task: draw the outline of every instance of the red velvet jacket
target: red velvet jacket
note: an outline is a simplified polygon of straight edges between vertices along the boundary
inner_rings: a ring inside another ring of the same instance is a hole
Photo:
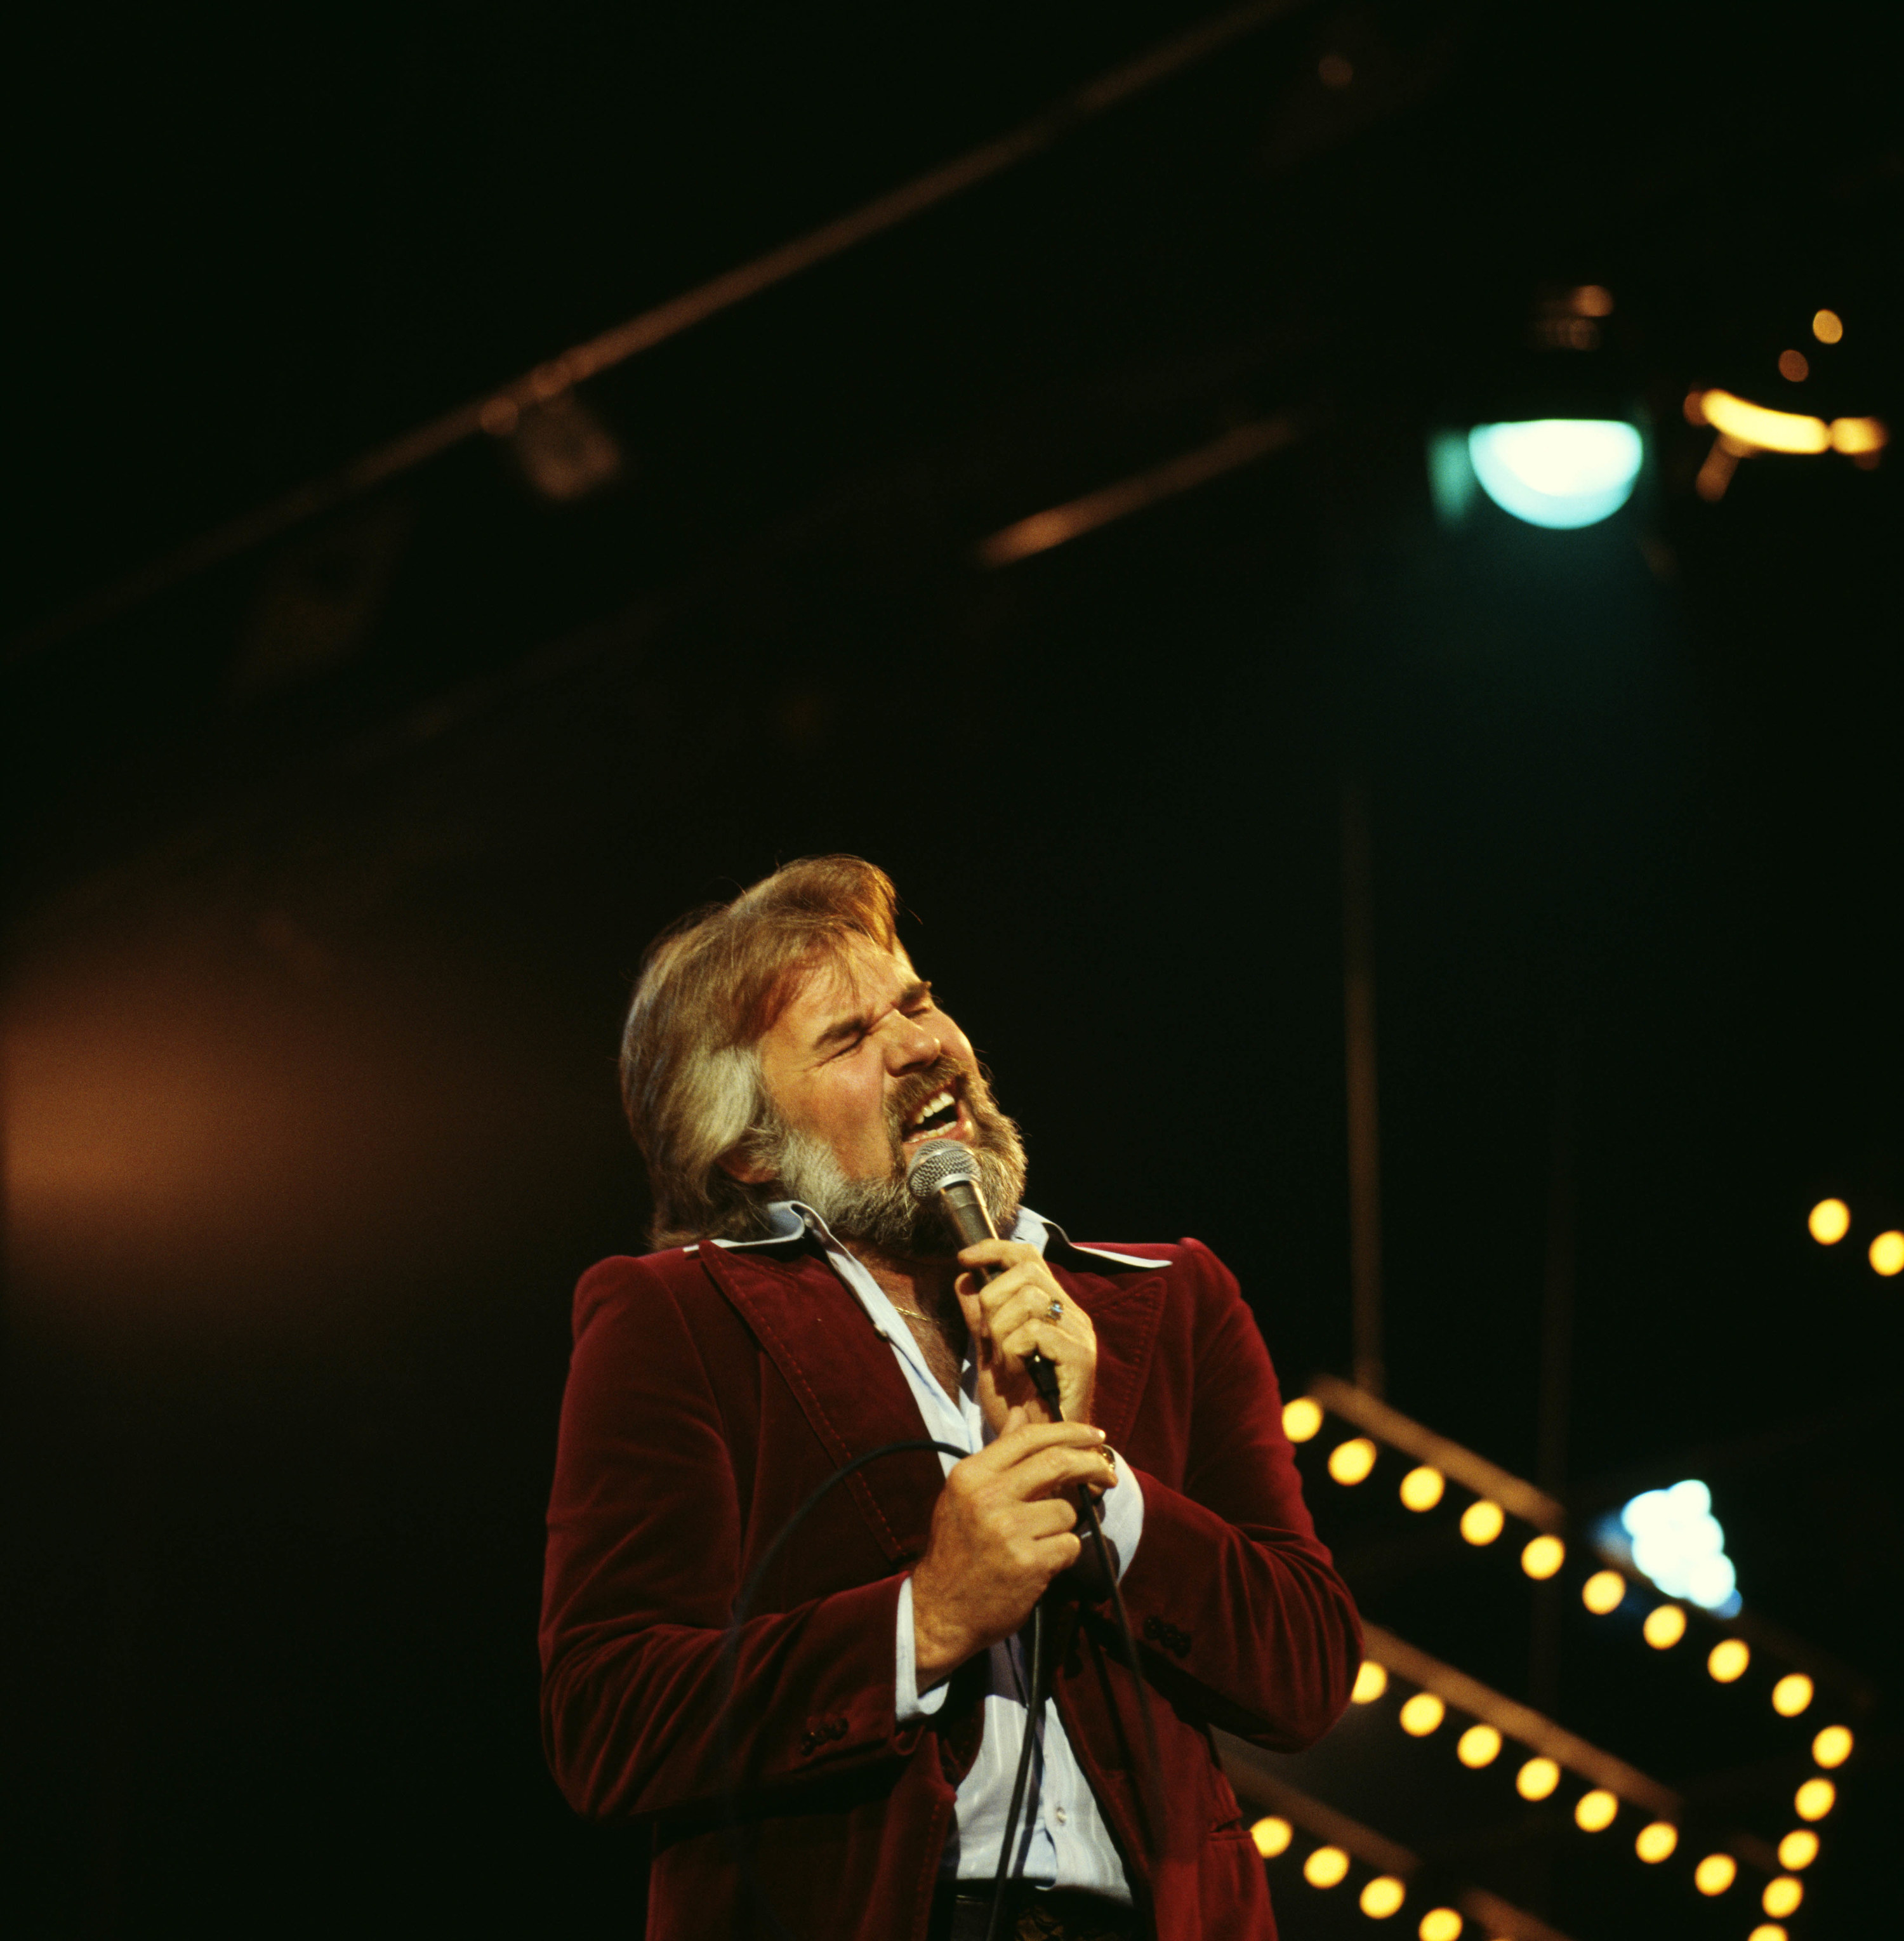
[[[780,1920],[805,1941],[920,1941],[960,1781],[979,1743],[983,1655],[958,1674],[936,1714],[895,1724],[894,1644],[900,1585],[924,1547],[943,1470],[930,1451],[884,1458],[833,1491],[780,1554],[741,1634],[726,1781],[719,1770],[717,1662],[739,1585],[801,1502],[842,1463],[885,1443],[924,1435],[918,1408],[889,1346],[822,1257],[799,1243],[762,1251],[686,1250],[601,1262],[581,1281],[550,1518],[541,1642],[545,1743],[553,1771],[575,1809],[598,1820],[652,1820],[649,1941],[772,1933],[750,1897],[723,1813],[738,1813],[753,1868]],[[1145,1532],[1122,1584],[1153,1695],[1165,1794],[1160,1834],[1145,1787],[1133,1680],[1108,1612],[1072,1606],[1052,1641],[1052,1687],[1067,1733],[1161,1941],[1273,1936],[1263,1867],[1210,1745],[1210,1723],[1280,1750],[1313,1742],[1344,1707],[1360,1653],[1356,1614],[1303,1506],[1268,1354],[1231,1274],[1199,1243],[1141,1250],[1157,1269],[1128,1268],[1071,1248],[1054,1231],[1047,1259],[1062,1286],[1091,1314],[1099,1340],[1096,1420],[1142,1481]]]

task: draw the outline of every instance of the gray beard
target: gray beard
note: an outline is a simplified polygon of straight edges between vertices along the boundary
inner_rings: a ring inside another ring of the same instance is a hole
[[[795,1129],[778,1123],[772,1128],[769,1156],[775,1169],[779,1196],[802,1202],[819,1215],[836,1239],[903,1258],[929,1258],[955,1254],[961,1245],[939,1196],[924,1202],[913,1197],[907,1182],[905,1153],[895,1129],[890,1127],[894,1168],[886,1175],[865,1179],[848,1177],[827,1144]],[[1008,1238],[1016,1224],[1027,1169],[1022,1142],[1015,1124],[993,1107],[982,1112],[977,1100],[967,1097],[977,1127],[977,1142],[969,1148],[976,1165],[980,1191],[999,1234]]]

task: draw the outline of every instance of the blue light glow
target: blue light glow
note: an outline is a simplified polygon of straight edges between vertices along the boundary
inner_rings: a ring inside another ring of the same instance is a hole
[[[1724,1553],[1724,1531],[1710,1513],[1710,1493],[1704,1482],[1689,1478],[1664,1490],[1646,1492],[1630,1500],[1621,1512],[1619,1522],[1631,1542],[1633,1561],[1663,1592],[1729,1616],[1739,1608],[1734,1567]]]
[[[1500,509],[1527,522],[1550,528],[1573,529],[1600,522],[1618,510],[1630,497],[1640,469],[1644,448],[1637,427],[1621,421],[1582,419],[1548,419],[1478,426],[1468,434],[1468,457],[1483,491]]]

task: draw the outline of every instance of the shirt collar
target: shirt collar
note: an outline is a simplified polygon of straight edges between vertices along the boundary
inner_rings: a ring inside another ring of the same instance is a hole
[[[717,1239],[716,1245],[730,1251],[790,1249],[803,1243],[811,1233],[823,1244],[846,1252],[815,1210],[801,1201],[784,1200],[770,1202],[766,1209],[767,1233],[750,1240]],[[1105,1260],[1121,1266],[1158,1270],[1170,1266],[1170,1261],[1142,1257],[1099,1247],[1082,1246],[1071,1240],[1062,1228],[1028,1207],[1021,1207],[1010,1239],[1032,1245],[1042,1256],[1049,1254],[1053,1239],[1065,1252],[1089,1259]]]

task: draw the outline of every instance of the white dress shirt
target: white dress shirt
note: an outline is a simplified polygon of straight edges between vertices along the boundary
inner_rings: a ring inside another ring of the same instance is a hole
[[[1131,1893],[1117,1851],[1072,1752],[1053,1702],[1045,1700],[1013,1854],[1014,1869],[1034,1885],[1085,1890],[1127,1902]],[[995,1875],[1027,1719],[1028,1655],[1022,1640],[1016,1637],[991,1646],[980,1750],[957,1791],[955,1829],[947,1842],[941,1872],[962,1880],[989,1883]],[[833,1236],[819,1216],[803,1203],[781,1200],[769,1209],[773,1230],[764,1241],[718,1243],[725,1248],[783,1245],[809,1232],[891,1348],[917,1402],[927,1435],[973,1454],[991,1440],[975,1396],[976,1369],[968,1352],[961,1365],[960,1396],[952,1398],[932,1372],[909,1326],[869,1271]],[[922,1694],[916,1688],[911,1578],[907,1579],[899,1597],[895,1644],[896,1716],[901,1724],[942,1707],[949,1688],[943,1683]],[[1141,1488],[1130,1467],[1119,1463],[1119,1483],[1100,1499],[1104,1533],[1115,1546],[1120,1576],[1135,1554],[1145,1518]],[[1024,1209],[1010,1237],[1044,1251],[1054,1226]],[[1092,1249],[1120,1265],[1155,1267],[1155,1261]],[[941,1453],[946,1471],[957,1459]]]

